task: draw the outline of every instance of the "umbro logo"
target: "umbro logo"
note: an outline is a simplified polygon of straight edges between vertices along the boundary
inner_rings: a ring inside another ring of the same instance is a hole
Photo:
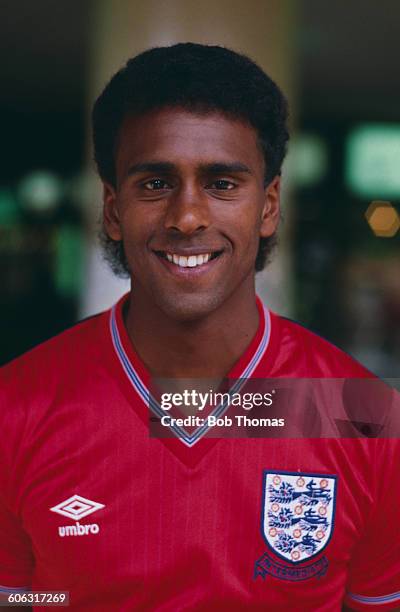
[[[78,495],[73,495],[73,496],[53,507],[50,510],[59,514],[75,520],[81,519],[95,512],[100,509],[105,507],[105,505],[100,503],[94,502]]]
[[[51,508],[50,511],[67,517],[76,521],[75,525],[62,526],[58,529],[60,537],[69,536],[80,536],[92,534],[97,534],[100,530],[99,524],[88,524],[82,525],[77,521],[105,507],[105,505],[88,499],[78,495],[73,495],[73,496]]]

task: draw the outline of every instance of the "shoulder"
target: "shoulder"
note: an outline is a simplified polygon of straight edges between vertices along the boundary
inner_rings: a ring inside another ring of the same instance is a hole
[[[59,444],[59,431],[68,431],[71,423],[71,414],[75,414],[75,422],[79,426],[82,409],[94,393],[104,395],[104,389],[108,384],[105,374],[108,370],[106,360],[111,348],[111,337],[108,329],[109,321],[109,313],[105,312],[82,321],[69,329],[29,351],[0,369],[0,429],[2,433],[2,441],[0,445],[0,488],[5,486],[2,478],[8,479],[14,467],[22,457],[30,457],[49,444],[49,440],[54,436],[55,444]]]
[[[271,313],[272,340],[275,350],[275,364],[277,368],[285,370],[284,376],[325,377],[335,377],[339,378],[354,377],[372,377],[371,373],[351,356],[327,340],[293,320]]]
[[[36,347],[4,366],[0,370],[0,395],[8,394],[21,399],[28,399],[38,395],[48,395],[56,387],[60,380],[66,381],[78,375],[82,371],[86,370],[98,361],[107,338],[108,312],[104,312],[86,319]]]

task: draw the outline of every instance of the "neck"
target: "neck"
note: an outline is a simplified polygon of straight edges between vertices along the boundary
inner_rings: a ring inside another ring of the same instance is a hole
[[[251,291],[240,292],[232,296],[218,308],[207,316],[195,321],[179,321],[171,319],[154,304],[143,298],[139,291],[133,293],[134,299],[130,299],[125,319],[128,334],[138,354],[152,376],[170,378],[224,378],[249,345],[258,328],[259,318],[253,281]]]

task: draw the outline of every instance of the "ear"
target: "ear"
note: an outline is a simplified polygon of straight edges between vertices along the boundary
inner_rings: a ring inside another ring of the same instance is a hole
[[[111,239],[118,241],[122,240],[122,236],[120,224],[119,214],[116,191],[114,187],[108,183],[103,182],[103,223],[105,231]]]
[[[274,177],[267,187],[265,189],[265,201],[262,213],[260,232],[261,237],[265,238],[273,235],[277,229],[280,218],[280,186],[281,178],[279,175]]]

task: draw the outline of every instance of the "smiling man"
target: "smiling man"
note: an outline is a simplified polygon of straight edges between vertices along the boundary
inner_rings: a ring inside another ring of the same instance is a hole
[[[153,374],[164,376],[224,376],[245,350],[258,328],[258,314],[254,291],[255,264],[260,237],[267,239],[275,233],[279,218],[279,176],[275,176],[265,187],[265,163],[255,130],[241,120],[211,109],[194,112],[185,108],[164,107],[139,116],[127,117],[122,124],[115,163],[115,182],[104,181],[105,230],[112,241],[122,241],[128,269],[132,271],[135,295],[127,312],[126,323],[137,351]],[[219,340],[210,346],[210,337]],[[187,352],[193,353],[188,361]]]
[[[171,437],[150,437],[148,421],[159,423],[163,411],[149,389],[152,378],[238,380],[312,378],[364,378],[370,375],[347,355],[314,334],[266,309],[255,295],[255,272],[263,268],[275,241],[280,212],[280,176],[287,140],[285,99],[275,83],[249,59],[222,47],[185,44],[150,50],[130,60],[112,79],[94,105],[93,118],[95,159],[104,188],[103,246],[113,269],[131,276],[132,291],[109,311],[88,319],[5,367],[1,375],[0,516],[0,582],[4,595],[66,590],[72,611],[123,610],[243,610],[338,611],[344,608],[394,610],[400,597],[399,512],[399,449],[396,441],[371,439],[325,439],[249,438],[246,428],[240,438],[216,437],[211,423],[185,428],[182,419],[171,419]],[[230,414],[224,404],[204,410],[212,418]]]

